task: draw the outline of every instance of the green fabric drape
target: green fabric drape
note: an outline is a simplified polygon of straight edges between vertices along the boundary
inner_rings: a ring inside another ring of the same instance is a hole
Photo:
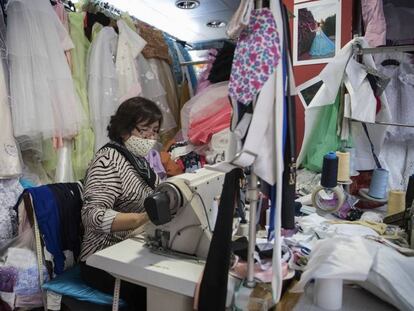
[[[315,122],[316,126],[313,129],[310,137],[309,142],[302,165],[309,170],[321,173],[322,169],[323,158],[325,154],[331,151],[336,151],[340,149],[342,144],[337,130],[338,118],[340,103],[340,96],[338,95],[335,100],[334,104],[325,106],[320,108],[321,110],[319,113],[317,122]]]
[[[75,47],[71,52],[73,65],[72,75],[76,90],[80,100],[85,116],[88,121],[75,138],[72,151],[72,162],[75,181],[84,178],[87,167],[94,155],[94,134],[90,124],[89,109],[87,90],[87,61],[90,44],[84,33],[84,13],[82,12],[76,13],[72,11],[69,15],[69,21],[70,35]]]

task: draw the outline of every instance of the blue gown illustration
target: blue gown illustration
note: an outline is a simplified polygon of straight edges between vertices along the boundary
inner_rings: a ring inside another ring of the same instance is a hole
[[[322,30],[321,27],[317,27],[316,31],[316,35],[312,43],[309,53],[312,56],[323,56],[328,55],[334,53],[335,49],[335,45],[325,34]]]

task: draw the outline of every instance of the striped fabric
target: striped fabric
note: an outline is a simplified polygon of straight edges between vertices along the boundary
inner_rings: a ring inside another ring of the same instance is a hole
[[[113,233],[110,231],[113,220],[119,212],[129,213],[136,212],[144,212],[144,200],[153,191],[142,178],[126,158],[113,148],[107,147],[97,152],[96,156],[89,168],[86,176],[84,194],[84,201],[82,211],[82,220],[85,232],[82,244],[80,257],[81,261],[86,261],[87,257],[98,251],[124,240],[130,231],[125,231]],[[155,182],[158,184],[159,180]]]

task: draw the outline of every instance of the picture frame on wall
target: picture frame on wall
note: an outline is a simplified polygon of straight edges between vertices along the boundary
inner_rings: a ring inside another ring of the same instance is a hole
[[[294,66],[303,65],[326,63],[335,56],[340,49],[341,45],[341,0],[318,0],[294,5],[294,13],[293,60]]]
[[[303,105],[305,110],[306,110],[319,90],[323,83],[323,82],[318,76],[314,78],[313,78],[298,86],[297,87],[297,92],[300,99]]]

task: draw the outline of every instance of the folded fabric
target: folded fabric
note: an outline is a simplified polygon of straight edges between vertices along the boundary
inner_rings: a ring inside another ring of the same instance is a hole
[[[209,106],[203,109],[204,115],[208,116],[202,118],[193,120],[190,124],[190,127],[188,133],[189,138],[192,143],[197,145],[202,144],[207,144],[211,139],[212,135],[230,127],[232,109],[230,104],[228,98],[221,98],[214,102],[212,106],[224,104],[225,107],[211,115],[208,115],[208,111],[210,110]]]
[[[318,241],[312,250],[310,258],[305,270],[301,277],[300,281],[296,284],[292,290],[294,292],[302,292],[310,280],[319,278],[336,279],[359,281],[366,281],[378,250],[379,246],[373,242],[367,241],[361,237],[348,237],[336,236],[336,237]]]
[[[27,296],[34,295],[40,292],[39,275],[37,266],[35,266],[25,269],[19,269],[17,281],[13,291],[17,294],[15,295]],[[49,279],[48,273],[45,267],[43,267],[43,280],[46,281]]]
[[[0,291],[5,292],[13,292],[15,284],[17,279],[18,273],[17,269],[14,267],[7,266],[3,267],[0,267]]]

